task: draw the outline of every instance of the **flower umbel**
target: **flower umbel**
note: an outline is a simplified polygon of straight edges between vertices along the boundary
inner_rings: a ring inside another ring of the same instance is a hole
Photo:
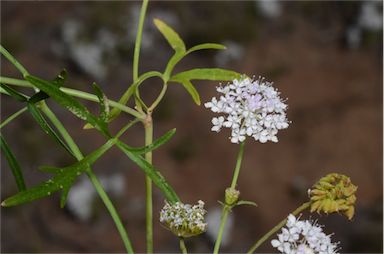
[[[311,207],[311,212],[317,211],[318,212],[332,213],[335,212],[342,212],[350,220],[354,217],[354,207],[356,200],[355,192],[357,191],[357,187],[351,182],[350,178],[346,176],[341,174],[331,173],[324,177],[319,180],[313,187],[310,191],[310,197],[312,202]]]
[[[234,80],[226,86],[219,86],[216,90],[221,94],[219,100],[214,96],[210,102],[205,103],[205,107],[216,113],[221,113],[226,116],[213,117],[212,122],[213,126],[211,130],[217,132],[223,127],[232,129],[230,141],[233,143],[243,142],[247,136],[253,137],[257,141],[264,143],[268,141],[277,142],[278,140],[276,136],[278,130],[287,128],[289,125],[286,115],[287,106],[279,96],[279,92],[273,87],[271,82],[266,81],[260,77],[256,80],[248,78],[244,78],[240,80]]]
[[[202,233],[206,231],[207,227],[207,223],[204,222],[204,215],[206,214],[206,210],[204,208],[204,201],[199,200],[197,205],[184,204],[180,202],[176,202],[175,204],[169,204],[167,201],[160,213],[160,221],[176,235],[184,238],[194,236]]]
[[[283,227],[281,233],[277,235],[279,239],[273,239],[271,242],[272,246],[278,249],[281,253],[288,254],[334,254],[338,252],[337,247],[338,243],[332,243],[331,240],[330,235],[326,235],[323,231],[321,226],[312,221],[307,220],[303,221],[296,219],[294,215],[290,214],[287,220],[286,227]]]

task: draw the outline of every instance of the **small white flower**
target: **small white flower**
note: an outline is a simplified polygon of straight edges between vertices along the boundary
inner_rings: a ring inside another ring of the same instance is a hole
[[[334,254],[338,253],[337,243],[331,243],[331,236],[324,233],[321,226],[309,220],[301,221],[294,216],[290,214],[287,219],[286,227],[283,227],[281,233],[277,235],[278,239],[273,239],[270,244],[275,248],[281,253],[288,254]]]
[[[254,80],[248,78],[244,78],[240,80],[234,80],[226,86],[221,86],[216,89],[220,94],[219,99],[213,97],[210,102],[204,103],[205,107],[210,109],[213,113],[221,113],[225,116],[214,117],[212,120],[213,126],[211,130],[217,132],[221,131],[221,127],[230,128],[232,132],[230,139],[232,143],[239,143],[244,141],[247,136],[252,137],[257,141],[265,144],[267,141],[278,142],[276,135],[279,130],[288,128],[289,124],[286,115],[287,106],[279,96],[279,92],[272,85],[272,83],[268,82],[261,78]]]
[[[200,234],[206,231],[207,227],[207,223],[204,222],[204,218],[206,211],[204,208],[204,201],[199,200],[197,205],[184,204],[180,202],[176,202],[175,204],[169,204],[167,201],[160,213],[160,221],[166,226],[175,234],[180,237],[188,237]]]

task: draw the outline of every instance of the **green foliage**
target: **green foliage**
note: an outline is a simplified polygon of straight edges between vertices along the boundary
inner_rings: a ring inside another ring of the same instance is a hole
[[[26,188],[21,168],[17,160],[11,150],[9,146],[1,134],[0,135],[1,148],[7,160],[12,172],[19,190],[20,191],[24,191]]]
[[[166,198],[170,203],[174,203],[179,201],[179,199],[176,193],[161,174],[158,169],[157,169],[152,165],[145,160],[142,156],[130,151],[130,147],[126,147],[128,146],[119,140],[116,145],[135,163],[141,168],[144,172],[164,194]]]
[[[192,52],[200,50],[210,49],[214,49],[223,50],[227,48],[224,45],[215,43],[204,43],[202,44],[201,44],[194,46],[188,50],[187,50],[186,54],[192,53]]]
[[[185,52],[186,50],[185,44],[178,34],[170,27],[167,24],[162,21],[158,19],[154,19],[154,24],[166,39],[172,48],[177,52]]]
[[[156,149],[162,145],[167,142],[173,137],[176,132],[176,129],[174,128],[163,135],[159,138],[157,139],[151,144],[147,146],[137,148],[131,147],[127,145],[124,147],[130,151],[134,153],[140,154],[144,154]]]
[[[108,150],[116,143],[117,139],[112,139],[87,156],[73,165],[62,168],[48,167],[41,167],[40,169],[45,172],[54,173],[55,175],[54,177],[34,187],[28,189],[8,198],[2,202],[2,206],[8,207],[22,204],[51,195],[53,193],[62,190],[62,195],[60,203],[62,208],[65,204],[67,195],[69,190],[78,176],[90,169],[90,165],[91,165]]]
[[[107,129],[107,125],[89,112],[86,107],[71,96],[63,92],[56,86],[54,82],[47,81],[30,75],[26,75],[25,79],[39,89],[43,91],[59,104],[67,109],[75,115],[81,119],[86,121],[96,128],[101,131],[104,135],[109,136],[109,133]]]
[[[57,143],[62,147],[69,153],[72,155],[74,155],[68,146],[49,124],[40,112],[40,111],[37,106],[33,103],[28,103],[28,109],[31,114],[36,121],[40,126],[44,132],[52,138]]]
[[[12,97],[20,102],[25,102],[29,99],[28,98],[27,96],[22,94],[14,89],[4,84],[0,84],[0,87],[6,91],[8,95]]]
[[[228,70],[217,68],[199,68],[201,69],[196,68],[198,69],[193,69],[191,70],[178,73],[171,77],[170,81],[179,82],[183,81],[184,80],[204,80],[225,81],[230,81],[235,79],[239,79],[242,75],[238,73],[230,70]]]
[[[180,82],[191,96],[195,103],[200,106],[201,102],[199,93],[198,92],[191,82],[188,80],[181,80]]]

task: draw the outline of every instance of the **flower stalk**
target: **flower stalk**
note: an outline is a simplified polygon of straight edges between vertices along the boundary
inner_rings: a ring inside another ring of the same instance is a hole
[[[219,251],[225,226],[226,222],[227,222],[228,216],[230,211],[233,206],[233,204],[229,204],[225,203],[223,206],[220,224],[218,235],[215,244],[214,249],[214,253],[217,254]],[[243,156],[244,152],[245,141],[240,144],[239,154],[238,152],[237,160],[233,176],[231,184],[230,189],[235,189],[239,175]]]

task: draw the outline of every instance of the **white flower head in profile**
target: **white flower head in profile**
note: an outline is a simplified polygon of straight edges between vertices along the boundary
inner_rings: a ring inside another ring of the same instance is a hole
[[[293,216],[295,215],[290,214],[287,220],[286,227],[283,227],[281,233],[277,235],[278,239],[273,239],[271,242],[272,246],[277,249],[280,253],[287,254],[334,254],[338,253],[338,243],[331,243],[331,235],[326,235],[323,231],[322,227],[312,221],[307,220],[301,221]]]
[[[281,98],[277,89],[273,87],[271,82],[266,81],[260,77],[256,80],[248,78],[243,78],[238,80],[234,80],[226,86],[220,86],[216,89],[220,94],[219,98],[213,97],[210,102],[205,103],[205,107],[210,109],[212,112],[222,114],[212,119],[213,126],[211,130],[218,133],[223,127],[231,129],[231,135],[230,139],[232,143],[240,143],[244,141],[247,136],[252,137],[257,141],[264,143],[268,141],[277,142],[278,140],[276,135],[279,130],[288,128],[289,124],[286,114],[287,106]]]

